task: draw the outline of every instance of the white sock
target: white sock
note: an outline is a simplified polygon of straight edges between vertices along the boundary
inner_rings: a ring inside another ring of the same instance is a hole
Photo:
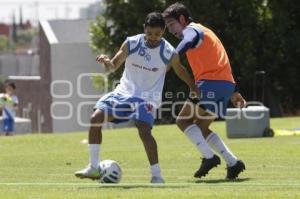
[[[100,144],[89,144],[89,147],[90,157],[89,161],[92,167],[97,168],[99,163],[99,156],[100,148]]]
[[[230,167],[236,164],[237,160],[237,158],[229,149],[222,140],[217,134],[212,132],[212,133],[209,134],[206,139],[210,146],[217,152],[221,155],[226,162],[229,167]]]
[[[161,177],[161,172],[160,167],[158,162],[157,164],[151,165],[151,173],[153,178],[154,176],[157,177]]]
[[[184,132],[188,138],[189,138],[191,142],[195,144],[197,148],[202,154],[203,157],[208,159],[212,158],[214,154],[210,147],[204,138],[201,130],[197,125],[194,124],[189,126],[184,130]]]

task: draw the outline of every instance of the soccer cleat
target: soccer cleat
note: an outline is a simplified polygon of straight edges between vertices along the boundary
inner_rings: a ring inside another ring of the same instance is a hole
[[[213,156],[213,157],[209,159],[203,158],[202,161],[200,168],[195,172],[194,177],[199,178],[200,178],[206,175],[213,167],[217,167],[221,162],[220,158],[216,155]]]
[[[238,160],[236,164],[230,167],[227,167],[227,174],[226,179],[230,179],[231,180],[236,179],[241,172],[246,169],[245,166],[245,164],[240,160]]]
[[[78,177],[82,179],[84,178],[88,178],[93,180],[100,179],[100,174],[99,170],[95,168],[90,165],[87,166],[87,167],[74,173],[76,177]]]
[[[153,176],[151,180],[151,183],[155,184],[162,183],[163,184],[164,183],[164,179],[161,177]]]

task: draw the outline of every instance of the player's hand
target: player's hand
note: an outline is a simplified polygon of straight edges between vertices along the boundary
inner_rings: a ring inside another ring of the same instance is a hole
[[[100,56],[99,54],[96,58],[96,61],[100,63],[108,64],[110,62],[110,58],[106,55],[102,54]]]
[[[111,60],[107,55],[101,54],[102,55],[98,55],[96,58],[96,61],[99,63],[103,63],[105,67],[106,72],[109,72],[113,67],[111,61]]]
[[[193,98],[191,99],[195,98],[199,98],[200,96],[200,91],[199,90],[196,86],[196,85],[190,88],[190,98]]]
[[[242,108],[246,106],[246,102],[245,100],[239,92],[234,92],[231,97],[231,101],[234,106],[238,108]]]

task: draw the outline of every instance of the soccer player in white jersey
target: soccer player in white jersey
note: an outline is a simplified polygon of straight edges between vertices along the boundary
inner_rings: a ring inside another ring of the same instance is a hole
[[[99,173],[96,169],[100,160],[99,156],[102,139],[101,125],[105,122],[117,122],[132,119],[135,121],[138,132],[144,146],[150,164],[151,176],[151,183],[164,183],[158,159],[157,145],[155,140],[151,133],[152,126],[154,121],[153,115],[155,110],[160,106],[163,87],[166,73],[171,66],[176,73],[190,88],[194,92],[198,92],[194,84],[194,81],[182,66],[178,55],[172,45],[167,42],[162,36],[165,29],[165,23],[161,14],[153,12],[147,15],[144,26],[144,34],[139,34],[126,39],[119,50],[112,59],[105,55],[99,55],[96,59],[99,63],[103,63],[108,70],[116,70],[125,60],[125,69],[119,84],[115,90],[99,99],[95,106],[95,110],[91,117],[91,125],[89,131],[89,150],[90,154],[89,165],[85,168],[74,173],[76,177],[95,179],[99,178]]]

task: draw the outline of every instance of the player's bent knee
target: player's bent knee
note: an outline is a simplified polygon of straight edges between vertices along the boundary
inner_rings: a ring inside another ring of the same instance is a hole
[[[151,134],[151,127],[148,123],[139,121],[135,123],[136,126],[140,133],[141,132],[150,132]]]
[[[140,138],[143,140],[147,140],[151,138],[152,137],[151,130],[151,126],[148,124],[147,123],[138,121],[138,122],[135,123],[136,126],[138,130]]]
[[[176,118],[176,123],[179,128],[183,131],[190,125],[194,122],[191,120],[183,119],[179,117]]]
[[[139,131],[139,134],[140,138],[143,142],[147,142],[152,140],[153,138],[152,134],[150,133],[152,132]]]
[[[93,124],[102,124],[104,122],[105,116],[103,112],[99,111],[96,111],[98,112],[94,112],[91,116],[90,119],[90,123]]]

